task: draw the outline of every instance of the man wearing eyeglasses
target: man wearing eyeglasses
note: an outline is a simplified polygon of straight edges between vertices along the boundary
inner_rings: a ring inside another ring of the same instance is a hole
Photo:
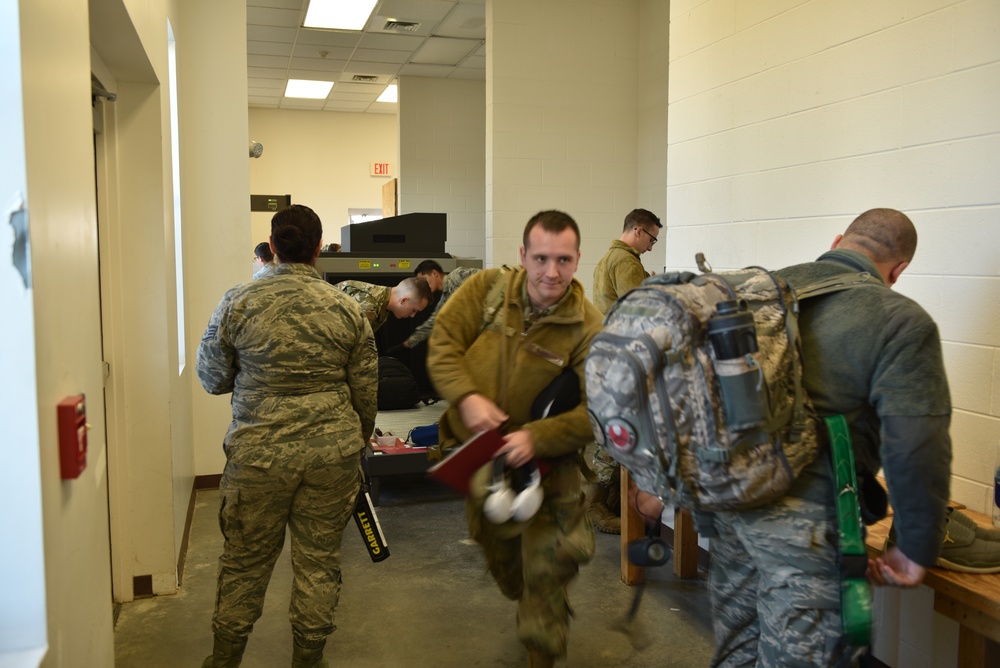
[[[651,250],[656,243],[663,226],[658,217],[646,209],[634,209],[625,218],[621,236],[611,244],[609,249],[596,266],[593,281],[593,303],[605,316],[621,296],[637,286],[648,276],[640,259],[641,254]],[[620,497],[619,488],[620,470],[612,458],[599,447],[594,452],[593,464],[597,477],[597,482],[590,484],[587,495],[589,503],[588,512],[595,527],[603,533],[620,534]]]

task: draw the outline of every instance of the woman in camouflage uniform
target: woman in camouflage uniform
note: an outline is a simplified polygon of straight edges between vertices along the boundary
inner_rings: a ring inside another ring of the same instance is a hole
[[[267,583],[284,543],[286,527],[290,530],[293,580],[289,614],[293,632],[293,667],[325,666],[322,656],[327,636],[335,629],[333,622],[341,586],[340,549],[342,533],[350,517],[359,488],[359,454],[373,430],[377,403],[377,358],[372,329],[355,301],[322,279],[313,266],[321,245],[322,227],[318,216],[306,206],[294,205],[274,214],[270,236],[277,263],[268,279],[242,284],[227,292],[211,317],[198,351],[197,372],[204,389],[213,394],[232,393],[232,421],[224,440],[227,461],[220,487],[221,503],[219,516],[225,544],[219,565],[216,605],[213,618],[214,652],[203,664],[203,668],[239,666],[253,623],[261,616]]]

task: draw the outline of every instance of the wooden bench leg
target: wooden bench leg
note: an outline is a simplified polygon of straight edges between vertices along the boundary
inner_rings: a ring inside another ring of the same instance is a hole
[[[621,578],[624,583],[628,585],[640,584],[645,582],[645,569],[634,565],[628,560],[628,543],[645,536],[645,526],[642,518],[629,502],[628,493],[630,482],[630,476],[625,468],[621,466],[621,480],[620,484],[621,498],[621,534],[620,538]]]
[[[957,665],[963,668],[994,667],[1000,665],[1000,645],[964,625],[959,626],[958,661]]]
[[[674,534],[673,571],[676,576],[682,578],[692,578],[697,577],[698,567],[698,539],[694,527],[693,519],[689,511],[685,509],[676,509],[674,515]]]

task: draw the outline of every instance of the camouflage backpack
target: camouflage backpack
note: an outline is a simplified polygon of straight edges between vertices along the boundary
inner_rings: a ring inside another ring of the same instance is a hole
[[[594,338],[586,363],[586,390],[591,422],[597,443],[632,474],[639,488],[677,506],[703,512],[752,509],[781,497],[804,467],[815,459],[819,450],[816,419],[803,387],[797,318],[799,299],[842,289],[871,280],[869,274],[845,274],[798,291],[776,275],[755,266],[741,271],[695,275],[689,272],[655,275],[620,299],[606,316],[605,329]]]

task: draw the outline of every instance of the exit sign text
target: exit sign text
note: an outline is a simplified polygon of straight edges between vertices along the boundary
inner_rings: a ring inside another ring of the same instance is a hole
[[[390,163],[384,162],[377,162],[375,163],[371,163],[371,175],[376,176],[387,176],[391,174],[391,167]]]

